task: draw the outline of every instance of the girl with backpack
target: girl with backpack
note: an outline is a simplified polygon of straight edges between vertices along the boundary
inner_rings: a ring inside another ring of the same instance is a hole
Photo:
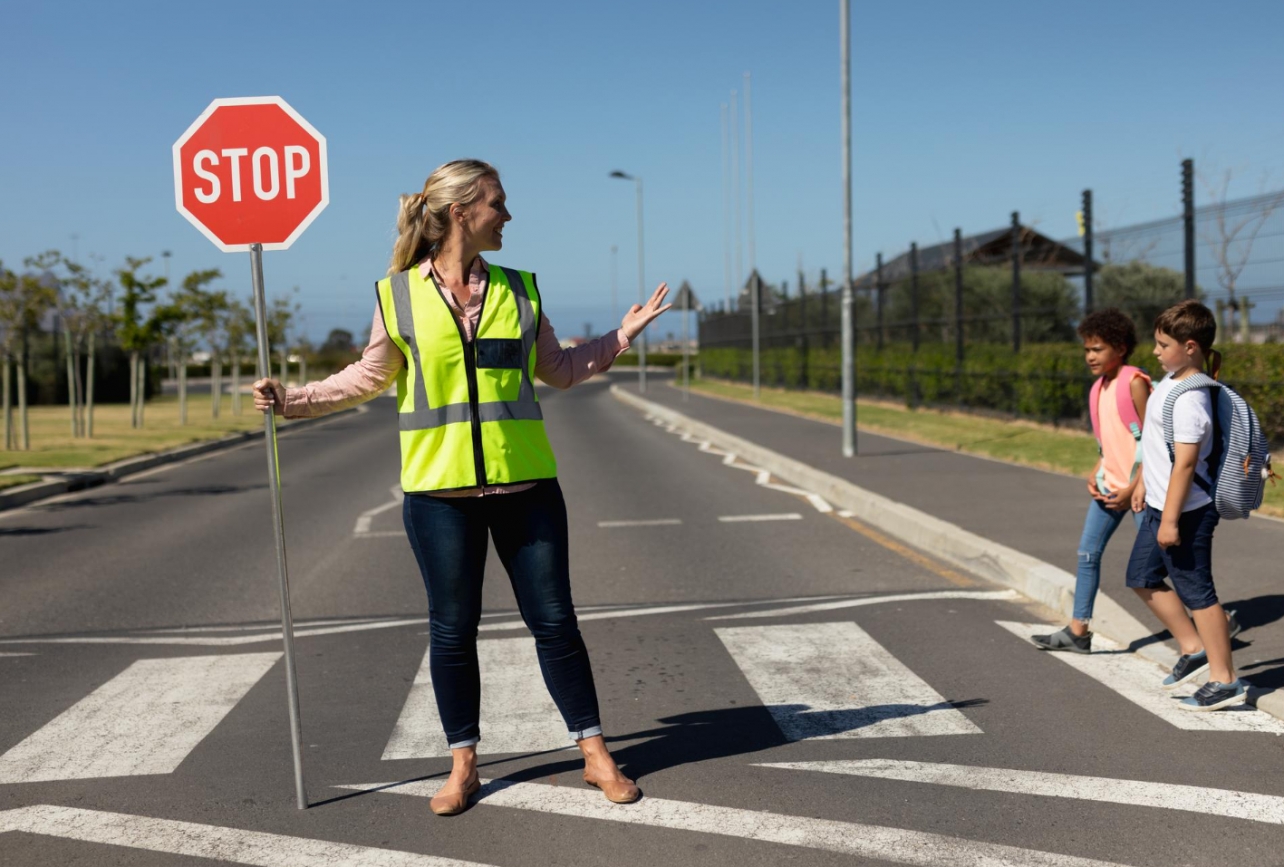
[[[1101,556],[1108,542],[1132,506],[1132,495],[1140,479],[1140,448],[1142,425],[1151,388],[1149,375],[1126,362],[1138,343],[1132,319],[1113,307],[1089,313],[1078,326],[1089,370],[1098,377],[1090,391],[1089,402],[1093,431],[1099,445],[1100,459],[1086,482],[1090,499],[1079,544],[1073,618],[1062,630],[1049,634],[1031,636],[1035,644],[1043,650],[1083,653],[1091,652],[1092,633],[1090,623],[1100,582]],[[1140,525],[1140,513],[1133,512],[1134,521]]]

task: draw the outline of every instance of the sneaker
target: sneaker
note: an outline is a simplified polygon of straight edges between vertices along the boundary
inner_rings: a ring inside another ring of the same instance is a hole
[[[1088,632],[1083,636],[1076,636],[1068,625],[1061,630],[1047,635],[1037,635],[1031,636],[1031,640],[1041,649],[1052,651],[1061,651],[1079,653],[1091,653],[1092,632]]]
[[[1183,710],[1197,712],[1207,712],[1245,703],[1247,695],[1246,687],[1242,680],[1237,680],[1229,684],[1211,681],[1203,685],[1193,695],[1182,700],[1178,706]]]
[[[1225,609],[1227,615],[1229,636],[1233,640],[1243,629],[1242,624],[1238,621],[1235,610],[1231,609]]]
[[[1162,687],[1167,690],[1171,690],[1181,684],[1186,683],[1205,671],[1208,666],[1206,651],[1201,651],[1195,654],[1182,655],[1174,666],[1170,675],[1163,680]]]

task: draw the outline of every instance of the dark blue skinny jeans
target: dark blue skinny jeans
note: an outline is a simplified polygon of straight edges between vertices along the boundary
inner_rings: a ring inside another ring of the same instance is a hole
[[[534,637],[543,679],[574,740],[602,734],[597,697],[587,651],[579,630],[570,592],[567,514],[559,483],[555,479],[542,481],[526,491],[477,497],[443,498],[419,494],[404,496],[403,520],[427,590],[430,621],[430,672],[439,713],[450,748],[474,745],[480,740],[480,677],[476,642],[482,606],[482,585],[490,535],[510,579],[521,616]]]

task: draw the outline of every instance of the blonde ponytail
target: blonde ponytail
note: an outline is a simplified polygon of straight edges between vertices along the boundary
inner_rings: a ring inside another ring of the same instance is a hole
[[[427,179],[421,193],[401,195],[397,221],[397,238],[394,244],[388,275],[407,270],[427,256],[436,252],[447,237],[449,230],[449,209],[452,204],[469,205],[477,198],[481,178],[489,176],[499,181],[498,171],[488,163],[473,159],[451,161],[436,169]]]

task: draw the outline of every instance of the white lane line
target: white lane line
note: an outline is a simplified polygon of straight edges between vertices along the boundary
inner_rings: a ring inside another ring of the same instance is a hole
[[[138,645],[175,645],[221,647],[251,644],[281,639],[281,631],[254,635],[224,636],[173,636],[151,635],[129,636],[78,636],[42,639],[4,639],[0,644],[115,644]],[[421,617],[338,626],[296,629],[293,634],[297,638],[376,630],[427,623],[429,619]]]
[[[171,773],[275,663],[282,653],[268,653],[140,660],[6,752],[0,759],[0,782],[9,783]]]
[[[37,805],[0,812],[0,833],[16,832],[262,867],[300,867],[304,865],[337,864],[359,867],[487,867],[479,863],[381,848],[110,812],[49,805]]]
[[[485,780],[477,798],[480,805],[710,834],[844,854],[870,860],[922,867],[963,864],[972,867],[1121,867],[1115,863],[913,830],[649,797],[623,807],[609,803],[597,791],[586,788]],[[382,785],[381,792],[428,798],[441,788],[441,780]],[[376,786],[339,786],[343,789],[369,791]]]
[[[589,613],[578,613],[587,609],[577,609],[577,618],[579,622],[659,614],[668,614],[692,611],[758,605],[803,600],[783,600],[719,603],[696,603],[673,605],[646,606],[621,610],[613,608]],[[481,624],[478,631],[497,631],[524,628],[524,623],[519,620],[514,622]],[[810,597],[808,601],[818,598],[827,599],[834,597]]]
[[[399,485],[391,487],[391,493],[394,499],[361,513],[354,526],[353,536],[367,536],[372,535],[370,531],[371,522],[374,517],[384,512],[402,505],[404,496]],[[405,535],[401,533],[382,533],[378,535]]]
[[[405,531],[368,531],[360,533],[354,533],[354,538],[391,538],[396,537],[403,538],[407,537]]]
[[[478,751],[485,754],[533,752],[561,749],[572,745],[565,725],[544,684],[532,639],[524,637],[482,641],[477,644],[481,676],[480,741]],[[381,758],[387,760],[444,756],[450,754],[434,698],[428,653],[426,651],[402,711]]]
[[[29,653],[0,653],[0,657],[23,657],[32,656],[35,654]]]
[[[275,628],[270,624],[253,624],[251,625],[230,625],[175,627],[141,630],[146,634],[188,634],[230,632],[258,632],[269,631]],[[360,618],[346,618],[316,621],[294,621],[295,628],[319,627],[382,622],[386,618],[372,617],[362,617]]]
[[[866,760],[769,763],[757,765],[763,767],[814,771],[1027,795],[1074,799],[1177,810],[1275,824],[1284,824],[1284,797],[1186,785],[961,765],[877,759]]]
[[[1098,634],[1093,637],[1094,652],[1090,654],[1054,653],[1035,651],[1057,659],[1083,673],[1135,704],[1174,726],[1184,730],[1223,731],[1251,731],[1284,734],[1284,722],[1246,705],[1210,713],[1194,713],[1180,710],[1177,706],[1179,699],[1190,692],[1168,693],[1159,688],[1165,672],[1157,665],[1124,649]],[[1030,635],[1052,631],[1048,624],[997,621],[999,625],[1028,643]]]
[[[682,525],[682,519],[670,518],[665,519],[622,520],[604,521],[597,522],[598,528],[615,528],[638,527],[665,526]]]
[[[853,622],[721,628],[715,631],[783,733],[791,741],[815,738],[864,738],[978,734],[982,731],[955,707]]]
[[[949,599],[1008,600],[1019,597],[1017,591],[1009,589],[994,591],[940,591],[906,594],[893,594],[884,596],[849,599],[790,607],[728,615],[722,615],[704,618],[706,620],[729,620],[774,617],[844,609],[896,602]]]
[[[779,513],[777,514],[767,514],[724,516],[719,516],[718,521],[724,523],[753,522],[784,521],[801,520],[803,516],[798,513]]]

